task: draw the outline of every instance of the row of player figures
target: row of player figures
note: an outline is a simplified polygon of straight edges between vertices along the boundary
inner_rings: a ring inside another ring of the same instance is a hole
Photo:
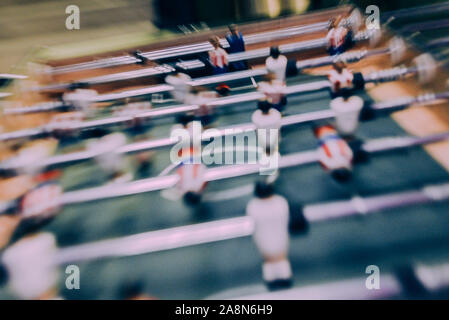
[[[343,63],[339,60],[333,65],[338,66],[337,71],[331,73],[330,82],[323,83],[317,82],[315,87],[313,83],[298,92],[299,93],[327,89],[328,86],[333,91],[337,90],[336,85],[343,86],[361,85],[365,82],[371,82],[375,83],[385,81],[392,81],[410,74],[417,74],[419,80],[425,83],[430,81],[436,75],[437,64],[430,55],[425,54],[416,58],[412,67],[409,68],[401,67],[372,73],[366,76],[359,76],[353,79],[351,75],[341,67]],[[83,90],[79,92],[67,93],[72,105],[78,106],[78,110],[85,110],[84,112],[57,116],[51,124],[36,128],[9,132],[0,135],[0,140],[4,141],[14,139],[39,137],[54,133],[58,133],[75,130],[78,128],[90,128],[93,126],[97,127],[102,124],[108,126],[114,123],[120,122],[120,120],[116,121],[107,118],[88,122],[81,122],[80,119],[84,118],[86,113],[92,113],[91,102],[90,97],[95,96],[95,92],[90,90]],[[173,82],[177,88],[171,86],[173,95],[178,99],[184,102],[193,103],[201,103],[207,111],[207,106],[215,103],[204,99],[212,97],[209,93],[189,94],[191,90],[191,84],[186,75],[180,73],[168,77],[168,81]],[[276,78],[271,78],[269,82],[264,82],[259,89],[267,96],[275,96],[281,94],[285,87],[281,80]],[[145,110],[142,110],[142,115],[138,115],[139,108],[134,104],[130,104],[128,108],[121,109],[121,115],[133,118],[151,118],[151,112],[148,117],[145,117]],[[162,112],[162,116],[168,116],[174,112],[176,113],[176,106],[169,112]],[[278,73],[282,76],[283,72],[279,72],[279,69],[284,70],[285,64],[278,64]],[[388,52],[397,52],[402,50],[389,48]],[[395,40],[391,43],[403,43],[399,40]],[[277,58],[282,60],[282,54]],[[267,64],[272,58],[272,57],[267,59]],[[149,104],[143,104],[145,107]]]
[[[45,71],[50,74],[58,74],[91,69],[111,67],[128,64],[141,63],[143,58],[146,61],[157,61],[163,59],[176,58],[180,59],[184,55],[192,55],[210,51],[214,47],[208,42],[202,42],[200,43],[171,47],[165,49],[148,52],[139,52],[138,55],[109,58],[75,64],[76,65],[66,65],[58,67],[48,68]],[[306,25],[286,28],[247,35],[244,38],[244,44],[249,45],[270,41],[280,40],[300,35],[305,35],[324,31],[332,26],[332,21],[324,21]],[[353,8],[342,20],[338,25],[347,27],[354,33],[360,30],[363,22],[361,13],[357,8]],[[219,45],[227,50],[230,46],[230,42],[224,38],[219,40]],[[231,34],[239,32],[235,25],[230,27]],[[231,35],[227,35],[227,39]]]
[[[180,58],[184,55],[191,55],[206,52],[212,49],[211,43],[206,42],[177,46],[149,52],[139,52],[139,56],[133,55],[129,55],[102,59],[74,64],[75,65],[65,65],[57,67],[46,68],[46,72],[50,74],[60,74],[92,69],[105,68],[140,63],[142,58],[148,61],[157,61],[172,58]],[[245,44],[249,45],[269,41],[280,40],[283,38],[325,31],[330,27],[335,19],[332,20],[283,29],[247,35],[244,38]],[[440,4],[384,13],[381,17],[388,17],[385,20],[387,24],[394,20],[400,20],[406,18],[439,12],[447,8]],[[364,21],[361,12],[356,8],[349,10],[349,16],[344,17],[339,24],[342,26],[348,26],[353,33],[360,29]],[[224,38],[220,40],[220,45],[226,49],[229,47],[229,42]]]
[[[189,70],[189,68],[179,66],[171,67],[167,67],[155,69],[154,68],[145,72],[141,70],[129,72],[112,74],[112,75],[101,76],[89,79],[80,80],[80,86],[92,85],[116,81],[121,81],[154,75],[169,74],[177,70]],[[257,54],[251,52],[237,53],[232,55],[238,55],[238,58],[234,59],[230,56],[229,60],[244,61],[252,59],[265,57],[271,53],[269,48],[262,49],[257,49]],[[283,54],[289,53],[302,50],[305,48],[304,43],[299,42],[295,44],[284,45],[279,47],[279,52]],[[374,47],[380,39],[380,32],[366,32],[360,37],[359,41],[370,39],[370,46]],[[73,84],[69,85],[60,85],[51,85],[47,86],[36,90],[54,90],[63,87],[72,88],[76,88],[77,86]],[[301,70],[306,69],[308,60],[305,61],[299,65]],[[337,57],[341,55],[340,53],[335,55]],[[309,62],[314,62],[312,58]],[[261,70],[255,73],[257,75]],[[376,41],[372,40],[376,38]],[[100,99],[101,97],[96,98]]]
[[[348,97],[354,88],[362,88],[363,77],[358,76],[354,77],[353,72],[346,69],[340,61],[334,64],[335,69],[330,72],[329,76],[331,93],[335,98],[330,105],[336,116],[336,126],[341,136],[351,136],[357,127],[359,115],[364,105],[364,101],[357,97]],[[283,81],[277,78],[274,72],[267,82],[262,82],[257,86],[265,100],[259,102],[259,108],[252,117],[254,123],[257,129],[270,129],[279,130],[281,116],[279,112],[286,104],[286,93],[288,89]],[[422,55],[415,59],[414,67],[405,70],[395,69],[388,71],[382,71],[366,76],[367,80],[386,81],[410,72],[417,72],[420,78],[424,78],[428,81],[434,77],[436,68],[435,62],[427,55]],[[180,81],[174,94],[182,102],[189,102],[199,106],[198,110],[204,112],[200,118],[210,117],[211,109],[208,105],[214,95],[214,92],[201,92],[195,95],[190,93],[190,88],[186,81]],[[105,137],[96,143],[91,143],[91,150],[95,150],[101,166],[105,168],[118,168],[117,163],[112,164],[104,154],[109,154],[126,143],[125,137],[121,134],[114,134],[110,137]],[[35,156],[26,149],[16,157],[11,159],[18,166],[26,169],[27,165],[34,165],[47,155],[45,150],[34,150]],[[147,103],[134,103],[123,109],[118,109],[117,116],[135,116],[146,112],[151,106]],[[73,118],[67,121],[67,117],[61,116],[57,118],[57,124],[51,123],[47,128],[58,130],[73,130]],[[179,74],[176,78],[184,79],[184,74]],[[135,121],[130,124],[134,126],[139,124]],[[275,146],[271,146],[273,151],[277,148]],[[68,114],[71,118],[74,114]],[[117,156],[116,161],[120,161]]]
[[[263,255],[265,260],[263,271],[264,278],[268,283],[270,288],[275,288],[282,287],[290,283],[291,271],[286,256],[286,251],[288,243],[288,225],[289,209],[285,199],[279,196],[274,196],[272,188],[272,184],[262,182],[257,184],[255,198],[248,204],[247,211],[248,215],[252,218],[255,224],[254,235],[257,246]],[[57,209],[58,205],[56,198],[60,195],[60,191],[53,186],[50,188],[41,189],[41,192],[30,194],[28,198],[22,199],[22,205],[28,215],[41,214],[46,214],[51,215],[53,210]],[[15,270],[15,263],[17,262],[23,266],[23,256],[19,253],[18,262],[14,259],[15,254],[6,254],[5,263]],[[447,191],[427,192],[434,196],[435,200],[441,200],[447,197]],[[11,248],[7,252],[21,252],[24,248],[20,246]],[[363,202],[359,201],[358,208],[364,208]],[[49,268],[48,264],[44,263],[43,269]],[[26,259],[32,259],[28,252]],[[276,217],[270,214],[276,211]],[[24,275],[22,274],[18,281],[20,282]],[[368,209],[365,207],[362,211],[366,212]],[[20,287],[20,283],[12,285]],[[50,264],[52,271],[54,266]],[[21,289],[14,288],[16,291]],[[7,258],[12,255],[13,258]],[[274,234],[276,237],[271,238]],[[38,258],[42,258],[41,254]],[[37,270],[41,272],[44,270]]]
[[[306,232],[308,223],[357,215],[363,215],[380,210],[444,200],[449,199],[449,184],[430,185],[419,190],[414,190],[365,198],[355,197],[348,201],[341,201],[305,206],[302,210],[303,214],[292,211],[286,199],[273,193],[272,185],[264,183],[257,183],[255,190],[256,197],[249,202],[246,208],[246,216],[169,229],[161,230],[58,249],[53,234],[41,233],[23,238],[5,250],[0,258],[0,279],[9,281],[9,286],[16,297],[23,299],[58,299],[59,266],[65,266],[72,263],[119,256],[123,257],[137,255],[238,238],[252,235],[264,258],[262,271],[264,279],[271,289],[285,288],[291,285],[292,278],[291,269],[287,256],[289,237],[289,230],[302,233]],[[431,292],[448,286],[447,265],[430,266],[419,271],[416,275],[425,288]],[[402,288],[398,286],[394,294],[399,294]],[[267,206],[278,211],[266,211]],[[351,298],[361,299],[360,295]],[[289,290],[281,294],[289,294]]]

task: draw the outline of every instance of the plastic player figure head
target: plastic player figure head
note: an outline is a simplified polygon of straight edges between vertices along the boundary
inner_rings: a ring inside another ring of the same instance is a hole
[[[335,70],[339,73],[341,74],[346,67],[345,63],[342,61],[336,61],[338,62],[334,62],[332,66],[333,66],[334,70]]]
[[[272,46],[270,49],[270,56],[274,59],[278,59],[280,55],[280,51],[278,46]]]
[[[220,44],[219,37],[217,36],[212,36],[209,39],[209,43],[215,48],[213,49],[217,49],[220,48]]]
[[[273,184],[262,181],[258,181],[256,184],[254,192],[254,194],[257,198],[264,199],[271,197],[274,193],[274,186]]]
[[[228,28],[230,32],[233,36],[239,36],[239,32],[238,27],[236,24],[230,24],[228,27]]]
[[[176,122],[180,124],[185,128],[186,128],[188,124],[194,120],[194,116],[190,114],[181,114],[176,117]]]
[[[269,114],[270,110],[272,107],[272,105],[266,100],[260,100],[262,101],[258,101],[258,105],[257,105],[259,110],[265,115]]]

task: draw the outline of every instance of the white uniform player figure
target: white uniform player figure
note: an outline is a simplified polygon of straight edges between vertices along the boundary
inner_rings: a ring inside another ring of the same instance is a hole
[[[357,129],[359,122],[360,113],[363,107],[364,103],[363,99],[358,96],[352,96],[350,97],[340,97],[333,99],[330,103],[330,107],[335,113],[335,120],[336,128],[339,134],[343,137],[348,138],[353,137]]]
[[[73,112],[66,112],[55,115],[46,126],[48,129],[53,130],[53,134],[57,136],[60,135],[69,136],[73,136],[77,134],[77,130],[76,129],[82,122],[85,118],[85,113],[82,111],[77,111]]]
[[[176,187],[177,191],[183,198],[186,203],[190,205],[195,205],[199,203],[201,199],[201,195],[206,185],[205,177],[204,176],[207,168],[201,161],[201,149],[196,146],[193,142],[195,131],[193,126],[201,124],[197,121],[191,121],[195,118],[190,115],[184,115],[177,118],[180,125],[173,127],[171,130],[183,128],[188,132],[190,139],[186,141],[178,153],[178,157],[180,161],[176,171],[179,177],[179,180]],[[201,133],[201,128],[198,132]]]
[[[285,82],[287,65],[288,60],[285,56],[280,54],[279,48],[276,46],[274,46],[270,48],[270,56],[266,59],[265,64],[266,68],[269,73],[274,73],[277,80],[279,80],[283,82],[284,83]]]
[[[44,168],[40,167],[38,164],[50,156],[53,150],[46,144],[36,144],[27,147],[21,148],[16,155],[3,161],[7,166],[10,164],[19,167],[18,172],[20,174],[31,175],[35,175],[41,172]]]
[[[318,151],[319,161],[325,170],[330,172],[333,178],[340,182],[347,181],[351,176],[353,156],[352,150],[344,139],[341,138],[333,127],[329,125],[326,125],[315,128],[315,134],[319,141],[319,146]]]
[[[126,144],[126,136],[122,133],[113,133],[96,140],[88,142],[87,149],[90,150],[96,154],[95,159],[102,170],[108,174],[111,181],[114,182],[124,182],[132,180],[133,177],[131,173],[126,171],[126,163],[124,158],[116,152],[119,148]]]
[[[42,233],[35,235],[23,238],[12,245],[5,250],[2,256],[1,263],[5,267],[10,290],[18,299],[35,300],[42,300],[61,299],[57,295],[58,293],[57,286],[59,278],[58,268],[54,260],[55,255],[57,251],[56,241],[53,235],[49,233]]]
[[[191,90],[191,84],[190,86],[191,77],[185,73],[184,73],[182,69],[175,67],[175,73],[167,76],[165,79],[165,82],[173,87],[171,94],[176,101],[180,103],[184,103],[187,96]]]
[[[287,104],[287,100],[285,95],[286,87],[284,82],[278,79],[274,73],[269,73],[266,77],[267,81],[265,81],[258,83],[258,91],[263,93],[266,99],[273,107],[279,111],[282,111],[286,104]]]
[[[262,147],[266,154],[270,154],[278,150],[279,138],[279,131],[281,126],[281,122],[282,116],[280,112],[274,108],[271,107],[271,104],[266,101],[258,101],[258,110],[255,111],[252,116],[252,123],[256,126],[259,146]]]
[[[340,61],[333,64],[333,68],[328,74],[328,78],[331,84],[331,94],[332,98],[335,98],[341,96],[345,97],[349,97],[352,93],[354,89],[354,83],[353,85],[354,76],[352,71],[348,70],[343,62]]]
[[[253,238],[256,245],[263,257],[264,262],[262,268],[263,278],[270,290],[272,290],[289,287],[292,283],[292,271],[288,258],[289,236],[289,206],[287,201],[284,197],[274,194],[274,190],[273,185],[265,182],[257,182],[255,189],[255,196],[248,204],[246,208],[246,214],[254,220],[254,227]]]
[[[67,92],[63,94],[62,98],[64,102],[70,104],[77,110],[82,112],[86,115],[91,115],[93,112],[91,105],[94,101],[95,96],[98,94],[96,90],[90,89],[80,89],[78,88],[71,92]]]

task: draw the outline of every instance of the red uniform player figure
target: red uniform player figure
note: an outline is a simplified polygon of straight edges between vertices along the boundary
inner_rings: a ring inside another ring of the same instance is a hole
[[[352,40],[352,32],[345,26],[341,24],[342,19],[341,15],[335,19],[331,21],[329,25],[329,29],[328,33],[326,37],[328,43],[327,46],[327,50],[330,55],[334,55],[343,53],[350,47]]]
[[[284,83],[285,82],[287,65],[288,60],[285,56],[280,54],[280,52],[279,47],[275,46],[274,46],[270,48],[270,56],[266,59],[265,64],[268,73],[274,73],[277,80],[279,80]]]
[[[319,141],[318,155],[320,164],[322,165],[325,170],[330,172],[333,178],[341,182],[347,181],[351,175],[353,156],[352,150],[345,140],[341,138],[333,127],[329,125],[324,125],[319,127],[315,128],[315,134]]]
[[[328,78],[331,85],[331,97],[334,98],[341,96],[348,97],[352,95],[354,89],[354,85],[353,81],[354,79],[354,75],[352,71],[348,70],[343,62],[339,61],[333,64],[333,68],[328,74]]]
[[[229,45],[228,52],[229,54],[243,52],[245,51],[245,45],[244,38],[242,34],[239,30],[237,25],[232,24],[228,26],[230,33],[226,35],[226,39]],[[246,61],[237,61],[230,64],[231,71],[238,71],[247,69]]]
[[[209,60],[213,68],[213,73],[217,75],[220,74],[226,73],[228,70],[228,55],[225,50],[221,47],[219,39],[217,36],[214,36],[209,39],[210,44],[214,47],[213,48],[210,52],[209,50]]]
[[[264,262],[262,268],[263,278],[269,289],[272,290],[284,288],[291,286],[292,282],[292,272],[290,263],[288,259],[289,233],[289,206],[287,201],[284,197],[274,194],[274,186],[265,182],[257,182],[255,189],[255,196],[248,204],[246,208],[246,214],[254,220],[254,227],[253,238],[256,245],[263,257]]]
[[[194,136],[201,133],[201,125],[199,121],[193,121],[194,117],[188,115],[177,118],[181,126],[175,126],[172,130],[172,137],[174,136],[173,132],[177,129],[181,129],[185,131],[183,135],[189,139],[182,139],[182,145],[177,154],[178,162],[176,173],[178,174],[179,178],[176,188],[177,193],[182,196],[185,202],[190,205],[195,205],[199,203],[201,199],[201,195],[206,185],[205,177],[206,167],[201,161],[201,152],[200,143],[195,143]],[[199,130],[195,129],[195,126],[200,126]]]

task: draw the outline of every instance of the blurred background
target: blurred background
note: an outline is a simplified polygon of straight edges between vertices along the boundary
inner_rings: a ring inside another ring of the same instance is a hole
[[[348,1],[328,0],[225,0],[221,1],[199,0],[1,0],[0,5],[0,72],[19,72],[23,61],[38,53],[46,58],[68,56],[72,57],[147,44],[153,41],[175,36],[181,32],[193,32],[199,29],[224,25],[234,21],[239,23],[306,12],[336,6]],[[372,4],[379,5],[381,12],[443,1],[409,0],[381,1],[377,0],[360,0],[354,2],[362,7]],[[81,9],[80,30],[66,30],[65,25],[66,15],[65,8],[69,5],[76,5]]]

